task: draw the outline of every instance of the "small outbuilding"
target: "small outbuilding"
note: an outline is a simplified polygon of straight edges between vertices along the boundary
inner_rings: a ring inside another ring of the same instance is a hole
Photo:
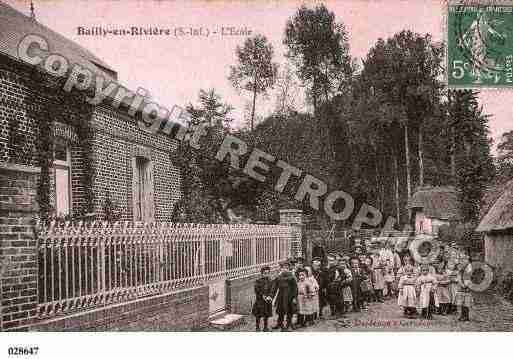
[[[506,183],[506,184],[495,186],[489,190],[485,199],[485,213],[476,231],[485,233],[485,262],[497,268],[499,272],[506,273],[513,270],[513,179]]]
[[[458,199],[457,192],[455,188],[451,186],[441,186],[437,187],[431,186],[426,186],[418,189],[412,196],[408,203],[408,207],[411,211],[416,234],[438,235],[439,228],[444,225],[448,225],[461,222],[462,218],[460,208],[460,203]]]

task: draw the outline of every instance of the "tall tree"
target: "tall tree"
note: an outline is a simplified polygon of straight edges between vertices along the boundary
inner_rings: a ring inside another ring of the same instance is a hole
[[[348,36],[344,24],[336,21],[334,13],[330,11],[323,5],[319,5],[312,9],[303,5],[297,11],[293,17],[287,21],[284,42],[288,50],[286,56],[296,64],[298,76],[302,82],[309,87],[308,92],[313,101],[314,113],[318,110],[320,97],[324,96],[325,102],[338,93],[342,84],[350,79],[352,75],[352,61],[349,53]]]
[[[449,126],[453,128],[453,153],[456,176],[455,181],[458,191],[464,218],[467,222],[476,224],[479,217],[479,212],[483,195],[486,185],[494,176],[493,161],[490,154],[490,145],[488,123],[489,116],[485,115],[477,100],[477,92],[469,90],[452,90],[448,93],[450,105],[449,112]]]
[[[374,95],[379,99],[378,107],[386,108],[380,121],[402,129],[401,141],[404,151],[404,168],[406,176],[406,194],[408,200],[411,196],[414,183],[424,185],[424,150],[423,121],[434,116],[440,101],[440,92],[442,85],[438,79],[442,70],[441,65],[442,59],[441,45],[433,43],[429,35],[422,36],[410,31],[402,31],[387,40],[379,39],[375,45],[370,50],[365,60],[361,78],[367,87],[373,88]],[[416,182],[413,177],[412,160],[415,156],[409,148],[417,141],[418,170],[419,175]],[[401,145],[397,143],[388,143],[391,147]],[[396,147],[395,153],[400,153]]]
[[[258,35],[246,39],[242,47],[237,46],[236,51],[237,60],[238,62],[236,66],[231,66],[230,71],[229,80],[236,89],[248,91],[252,93],[252,109],[250,125],[250,129],[254,130],[254,120],[257,95],[259,94],[266,93],[269,88],[273,87],[276,79],[278,65],[272,61],[274,53],[273,47],[264,35]]]

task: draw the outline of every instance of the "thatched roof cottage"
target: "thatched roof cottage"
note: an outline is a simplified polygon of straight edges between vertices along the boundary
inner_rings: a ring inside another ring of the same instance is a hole
[[[408,207],[412,212],[412,217],[415,222],[415,234],[422,234],[437,235],[440,227],[444,225],[449,225],[452,223],[461,221],[462,218],[459,206],[459,202],[456,189],[451,186],[441,186],[437,187],[427,186],[418,189],[412,196],[408,203]]]
[[[484,215],[476,231],[485,233],[485,261],[503,272],[513,271],[513,180],[504,184],[495,186],[489,189],[485,197]]]

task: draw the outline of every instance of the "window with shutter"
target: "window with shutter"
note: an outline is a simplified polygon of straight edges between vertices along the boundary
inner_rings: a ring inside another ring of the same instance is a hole
[[[134,221],[154,222],[153,180],[153,165],[151,161],[143,157],[134,157],[132,161],[133,175],[133,207]]]

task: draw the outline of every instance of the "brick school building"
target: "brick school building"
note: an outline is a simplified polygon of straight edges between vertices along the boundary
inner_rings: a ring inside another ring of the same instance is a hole
[[[0,1],[0,162],[39,167],[41,171],[38,187],[38,199],[41,211],[45,211],[51,216],[80,218],[93,212],[101,220],[111,210],[119,220],[152,221],[169,221],[180,195],[180,172],[173,158],[177,145],[177,141],[163,134],[153,134],[138,127],[135,119],[127,114],[127,109],[122,107],[116,108],[108,104],[92,105],[85,101],[86,94],[78,91],[66,92],[62,89],[64,79],[60,79],[47,73],[40,67],[33,66],[20,60],[17,51],[18,44],[27,34],[35,34],[47,40],[52,53],[59,53],[71,63],[78,64],[111,81],[118,81],[118,72],[89,51]]]

